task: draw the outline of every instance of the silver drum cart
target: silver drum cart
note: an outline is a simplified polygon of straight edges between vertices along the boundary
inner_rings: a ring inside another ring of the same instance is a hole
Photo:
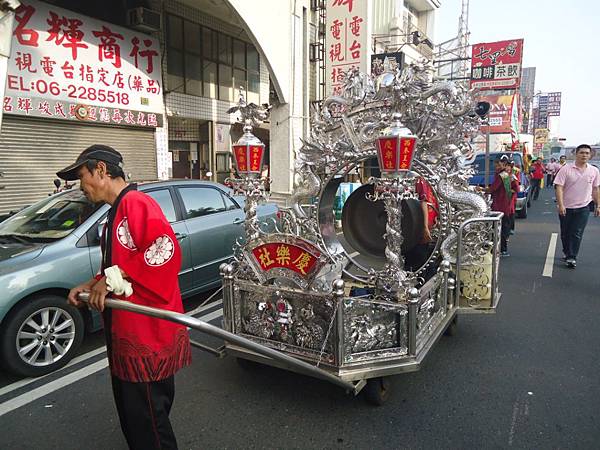
[[[468,140],[476,133],[489,105],[477,103],[469,92],[448,82],[434,82],[427,64],[411,64],[400,73],[393,67],[380,67],[374,78],[350,69],[343,89],[325,100],[313,114],[310,137],[295,156],[295,188],[287,207],[280,209],[277,223],[261,224],[256,217],[256,206],[266,198],[261,174],[264,146],[252,133],[253,126],[268,116],[268,110],[243,101],[229,112],[239,113],[244,124],[244,136],[232,146],[238,177],[228,181],[235,191],[246,196],[245,240],[235,245],[233,262],[220,266],[223,283],[223,330],[193,318],[111,300],[109,305],[173,320],[224,339],[224,348],[216,350],[200,347],[222,356],[224,352],[238,358],[241,364],[249,360],[325,379],[356,395],[364,388],[369,401],[380,405],[390,397],[389,376],[417,370],[442,333],[454,334],[459,312],[487,313],[496,311],[500,296],[497,282],[501,213],[490,212],[487,200],[467,184],[474,155]],[[334,204],[342,183],[350,178],[364,179],[345,201],[340,220],[334,216]]]

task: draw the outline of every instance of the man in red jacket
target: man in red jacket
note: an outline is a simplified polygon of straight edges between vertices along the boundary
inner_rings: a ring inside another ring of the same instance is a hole
[[[530,169],[531,175],[531,182],[533,199],[537,200],[539,196],[542,181],[544,177],[545,168],[542,162],[541,158],[538,157],[534,162]]]
[[[510,236],[511,223],[510,219],[512,208],[512,197],[514,193],[518,192],[518,182],[508,173],[509,159],[507,155],[503,155],[496,162],[496,171],[493,183],[489,187],[487,191],[492,197],[492,210],[504,213],[501,225],[501,256],[505,257],[510,256],[507,249],[509,234]]]
[[[191,362],[190,344],[186,327],[174,323],[129,312],[104,308],[105,298],[110,292],[112,297],[138,304],[178,312],[183,311],[177,276],[181,266],[181,252],[175,235],[158,204],[150,197],[138,191],[135,184],[127,184],[123,170],[123,159],[119,152],[108,146],[93,145],[82,152],[74,163],[56,174],[64,180],[80,180],[81,189],[89,200],[95,203],[103,202],[111,205],[101,239],[102,263],[99,273],[89,281],[72,289],[68,296],[68,302],[79,307],[78,293],[90,292],[89,306],[103,313],[105,332],[113,392],[122,430],[131,449],[177,449],[177,443],[168,417],[174,398],[174,373]]]

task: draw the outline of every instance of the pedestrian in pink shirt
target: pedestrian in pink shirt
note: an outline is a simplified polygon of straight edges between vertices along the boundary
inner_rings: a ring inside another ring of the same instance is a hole
[[[595,205],[594,216],[600,216],[600,174],[597,168],[587,163],[591,156],[591,147],[585,143],[577,147],[575,163],[563,166],[556,175],[554,180],[560,224],[562,242],[565,264],[570,268],[575,268],[580,245],[589,215],[589,205],[593,198]]]

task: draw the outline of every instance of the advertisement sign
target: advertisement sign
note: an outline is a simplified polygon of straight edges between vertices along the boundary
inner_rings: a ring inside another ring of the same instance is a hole
[[[327,0],[326,7],[327,14],[325,56],[326,62],[326,97],[339,91],[344,82],[344,74],[353,67],[358,68],[361,72],[368,73],[369,34],[367,29],[368,23],[369,0]]]
[[[547,94],[548,101],[547,102],[547,116],[560,116],[561,104],[561,92],[553,92]]]
[[[548,141],[549,134],[549,130],[546,128],[539,128],[534,130],[534,147],[536,151],[537,155],[542,150],[544,146]]]
[[[518,123],[518,104],[516,95],[488,95],[480,98],[480,101],[485,101],[490,103],[490,109],[488,113],[489,134],[510,133],[515,123]],[[482,125],[480,128],[482,133],[488,133],[488,126]],[[515,114],[512,113],[514,109]]]
[[[159,126],[162,120],[163,102],[162,98],[160,49],[158,40],[137,32],[80,15],[48,4],[30,0],[24,0],[15,13],[12,54],[9,61],[5,95],[3,104],[5,113],[67,119],[97,121],[149,127]]]
[[[490,43],[483,43],[472,45],[471,79],[470,84],[471,88],[492,89],[515,89],[519,88],[520,82],[523,47],[523,39],[517,39]]]

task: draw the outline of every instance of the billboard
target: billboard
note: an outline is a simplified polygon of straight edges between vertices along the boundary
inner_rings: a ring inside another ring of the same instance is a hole
[[[561,104],[561,92],[553,92],[547,94],[548,101],[547,102],[547,116],[560,116]]]
[[[523,48],[523,39],[517,39],[488,43],[483,43],[472,45],[471,76],[470,84],[471,88],[492,89],[519,89],[520,83]]]
[[[485,101],[490,103],[490,109],[488,113],[489,133],[492,134],[518,132],[512,128],[518,125],[518,101],[517,94],[512,95],[491,95],[480,97],[479,101]],[[488,126],[482,125],[480,128],[482,133],[488,133]]]
[[[364,73],[369,73],[368,61],[369,45],[368,21],[369,0],[327,0],[326,6],[327,22],[325,31],[326,35],[325,55],[326,67],[326,96],[336,93],[344,83],[344,74],[354,66]]]
[[[12,54],[9,60],[3,109],[5,113],[68,120],[83,120],[144,127],[155,127],[161,124],[163,110],[161,64],[159,40],[141,33],[74,13],[48,4],[30,0],[24,0],[15,13]]]

